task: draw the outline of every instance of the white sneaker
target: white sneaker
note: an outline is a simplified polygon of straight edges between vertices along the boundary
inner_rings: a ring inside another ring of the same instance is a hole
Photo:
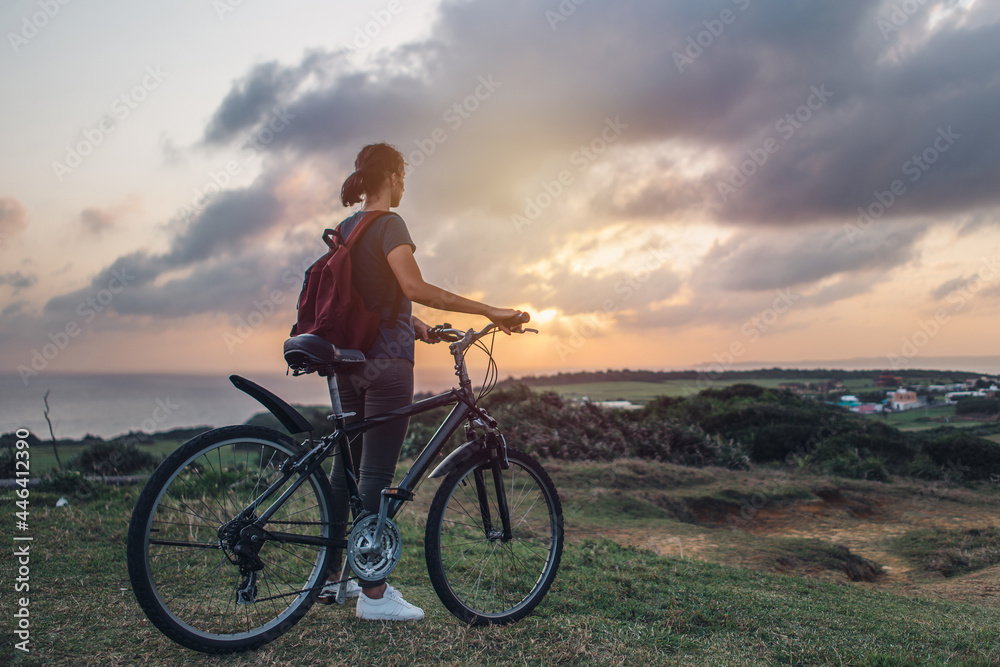
[[[361,587],[353,580],[347,580],[343,585],[343,593],[338,595],[341,584],[337,581],[328,581],[323,587],[317,597],[318,602],[329,605],[336,603],[343,604],[347,598],[357,598],[361,593]]]
[[[417,620],[424,618],[423,610],[405,601],[400,593],[391,586],[387,585],[382,599],[372,599],[362,593],[358,598],[356,613],[357,617],[364,620],[377,620],[394,621]]]

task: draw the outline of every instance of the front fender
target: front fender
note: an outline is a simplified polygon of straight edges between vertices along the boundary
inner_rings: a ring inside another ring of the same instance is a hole
[[[453,470],[475,456],[482,451],[482,445],[481,440],[474,440],[465,443],[457,448],[451,453],[430,473],[429,478],[435,478],[445,476]]]

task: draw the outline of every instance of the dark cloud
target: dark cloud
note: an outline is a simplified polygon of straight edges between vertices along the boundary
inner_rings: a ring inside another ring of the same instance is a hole
[[[803,229],[793,231],[776,229],[738,232],[725,241],[714,245],[686,281],[691,294],[686,304],[640,310],[620,319],[622,324],[638,328],[677,327],[711,324],[752,326],[753,318],[767,314],[783,327],[794,326],[795,318],[785,318],[786,313],[814,309],[867,292],[890,279],[891,271],[915,259],[917,243],[927,231],[928,225],[885,225],[870,228],[866,235],[849,242],[843,230]]]
[[[410,161],[404,209],[426,277],[458,292],[483,291],[502,304],[526,300],[582,314],[601,307],[603,295],[633,274],[621,266],[590,271],[556,260],[546,276],[533,269],[576,238],[633,218],[675,224],[691,216],[737,229],[734,236],[717,244],[687,280],[692,305],[661,307],[683,282],[669,266],[659,266],[619,320],[640,327],[712,321],[738,322],[772,303],[776,290],[797,289],[803,307],[816,307],[864,292],[915,257],[929,219],[988,210],[1000,201],[1000,131],[991,114],[1000,104],[1000,24],[996,11],[979,3],[930,29],[927,18],[944,3],[929,3],[887,39],[878,26],[894,2],[789,3],[784,0],[730,0],[663,2],[652,0],[574,4],[574,12],[553,23],[554,1],[445,1],[428,40],[386,51],[363,70],[340,52],[310,53],[297,64],[259,64],[232,85],[204,130],[204,144],[216,145],[261,134],[278,106],[290,121],[265,144],[264,176],[246,189],[221,194],[185,226],[179,227],[165,253],[132,252],[114,264],[134,267],[135,283],[114,306],[136,314],[204,312],[215,289],[223,308],[236,313],[275,262],[258,255],[256,244],[279,228],[286,209],[275,194],[276,183],[293,163],[307,164],[330,180],[330,218],[341,215],[334,196],[362,144],[381,139],[398,145]],[[516,230],[510,217],[544,195],[561,172],[573,182],[552,197],[528,229]],[[51,300],[46,309],[70,308],[113,277],[109,266],[85,290]],[[848,236],[842,224],[856,219],[858,206],[878,212],[876,223]],[[642,226],[632,224],[622,232],[621,245],[636,247]],[[622,129],[608,135],[612,118]]]
[[[960,277],[946,281],[930,292],[933,299],[938,300],[943,299],[956,290],[965,289],[972,278]]]
[[[0,317],[8,318],[12,318],[26,312],[29,305],[29,302],[25,300],[19,300],[11,303],[4,307],[2,311],[0,311]]]
[[[256,66],[243,78],[234,84],[213,115],[204,133],[204,143],[209,144],[223,144],[259,122],[283,96],[295,88],[300,82],[307,69],[299,68],[287,69],[274,62],[268,62]]]
[[[716,244],[706,255],[703,266],[694,282],[706,284],[734,292],[769,290],[812,284],[832,276],[861,271],[888,271],[913,259],[915,255],[915,244],[927,231],[927,225],[883,225],[853,238],[843,230],[801,230],[797,232],[741,232],[724,242]]]
[[[27,226],[25,215],[25,210],[18,200],[10,197],[0,197],[0,248],[2,248],[6,241],[23,233]]]
[[[241,280],[244,284],[241,294],[257,294],[265,276],[258,257],[250,268],[243,261],[246,256],[253,257],[256,251],[251,245],[281,223],[283,208],[274,192],[275,181],[265,179],[250,188],[223,192],[213,199],[185,225],[177,231],[168,250],[158,256],[140,250],[122,256],[95,276],[87,287],[50,299],[44,308],[47,313],[75,312],[96,295],[109,290],[116,296],[106,305],[111,310],[133,314],[160,314],[167,317],[203,312],[207,303],[216,298],[219,312],[227,312],[231,304],[227,296]],[[229,267],[238,279],[226,279],[221,275],[218,262],[233,259]],[[191,271],[185,278],[170,278],[170,272]]]
[[[291,325],[288,313],[293,312],[303,273],[301,269],[302,262],[256,250],[241,255],[204,263],[185,275],[159,284],[141,283],[122,291],[114,302],[114,311],[121,315],[146,315],[170,318],[207,313],[228,313],[245,317],[256,308],[268,316],[278,313]],[[270,295],[276,289],[282,296],[275,301]]]
[[[80,221],[86,234],[99,237],[105,232],[113,228],[116,223],[116,217],[110,212],[91,207],[83,210],[80,215]]]
[[[617,210],[624,214],[663,215],[701,203],[720,219],[731,222],[801,223],[853,215],[899,179],[907,189],[890,207],[886,217],[905,217],[916,212],[961,211],[996,203],[1000,195],[993,185],[1000,174],[1000,134],[990,112],[1000,104],[1000,80],[993,65],[1000,55],[1000,23],[989,8],[956,9],[966,20],[944,22],[928,37],[927,19],[942,3],[929,3],[887,40],[877,22],[892,13],[892,4],[853,0],[815,5],[772,0],[659,3],[648,0],[581,6],[558,22],[546,14],[559,8],[549,2],[445,2],[430,41],[398,48],[381,59],[375,69],[360,72],[337,54],[311,54],[296,66],[260,65],[235,84],[214,117],[207,134],[228,136],[262,121],[268,106],[283,101],[296,119],[269,147],[324,154],[344,165],[368,138],[388,138],[419,162],[413,197],[449,211],[478,203],[498,212],[512,210],[520,190],[599,135],[604,118],[618,116],[629,126],[620,143],[633,148],[676,139],[720,156],[723,166],[701,178],[678,178],[675,169],[651,170],[649,184],[639,190],[617,182]],[[717,189],[770,139],[778,149],[725,201]],[[473,99],[482,76],[501,83],[487,99]],[[300,93],[297,86],[311,74],[323,75],[325,84]],[[935,161],[925,170],[911,160],[926,155]],[[475,110],[447,115],[467,100]],[[430,141],[434,129],[443,130],[446,142]],[[731,22],[718,22],[724,10]]]
[[[37,283],[37,276],[33,275],[25,275],[16,270],[15,272],[4,274],[0,274],[0,285],[9,285],[17,291],[31,287]]]

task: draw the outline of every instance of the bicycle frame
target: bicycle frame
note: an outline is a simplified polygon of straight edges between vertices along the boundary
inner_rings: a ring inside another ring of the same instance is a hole
[[[347,415],[343,412],[335,373],[326,376],[334,412],[331,418],[336,426],[333,433],[324,437],[304,455],[296,460],[289,459],[281,468],[283,474],[246,507],[236,518],[249,517],[294,475],[299,476],[256,520],[265,524],[278,509],[334,452],[334,447],[340,447],[342,467],[346,477],[352,517],[355,521],[362,512],[362,508],[349,445],[352,440],[371,428],[395,419],[406,418],[447,405],[455,406],[428,442],[398,486],[384,491],[379,518],[394,518],[405,502],[413,498],[414,492],[447,442],[463,422],[467,422],[466,432],[471,436],[478,429],[485,435],[496,434],[496,438],[490,438],[491,449],[500,449],[493,473],[495,482],[499,481],[499,469],[506,465],[505,442],[497,430],[497,423],[483,410],[477,406],[464,358],[464,350],[491,328],[487,327],[477,334],[469,330],[463,339],[452,343],[449,348],[455,359],[456,374],[459,378],[459,387],[394,410],[351,422],[346,421]],[[336,547],[346,546],[344,541],[268,531],[269,538],[284,543],[297,543]],[[472,440],[456,450],[440,464],[432,476],[441,476],[460,462],[467,446],[479,440]],[[501,499],[500,507],[504,538],[509,539],[511,532],[503,484],[497,486]],[[481,476],[476,475],[477,487],[482,498],[486,494]],[[489,525],[489,508],[482,507],[484,521]],[[304,444],[313,445],[312,436]]]

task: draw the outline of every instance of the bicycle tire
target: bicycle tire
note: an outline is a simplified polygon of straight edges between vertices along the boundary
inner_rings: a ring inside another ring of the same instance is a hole
[[[508,543],[485,533],[473,472],[483,470],[491,515],[495,524],[500,522],[496,493],[489,456],[485,452],[450,472],[435,495],[428,516],[425,539],[425,555],[431,581],[444,606],[461,620],[472,625],[505,625],[519,620],[532,611],[546,595],[557,574],[563,543],[562,510],[557,491],[547,473],[533,457],[519,450],[508,448],[509,469],[501,471],[510,509],[513,538]]]
[[[263,568],[256,572],[256,585],[251,601],[237,604],[237,589],[249,582],[233,561],[234,555],[224,543],[219,527],[232,519],[272,481],[280,477],[278,467],[285,457],[300,455],[304,450],[289,437],[271,429],[245,425],[220,428],[199,435],[172,452],[156,470],[140,494],[130,522],[126,548],[129,575],[137,601],[153,625],[172,640],[188,648],[207,653],[226,653],[257,648],[289,630],[313,605],[332,558],[332,550],[326,546],[281,543],[264,537],[257,553]],[[330,538],[333,494],[328,480],[320,469],[299,486],[271,518],[265,528],[275,531]],[[289,487],[293,476],[264,506]]]

